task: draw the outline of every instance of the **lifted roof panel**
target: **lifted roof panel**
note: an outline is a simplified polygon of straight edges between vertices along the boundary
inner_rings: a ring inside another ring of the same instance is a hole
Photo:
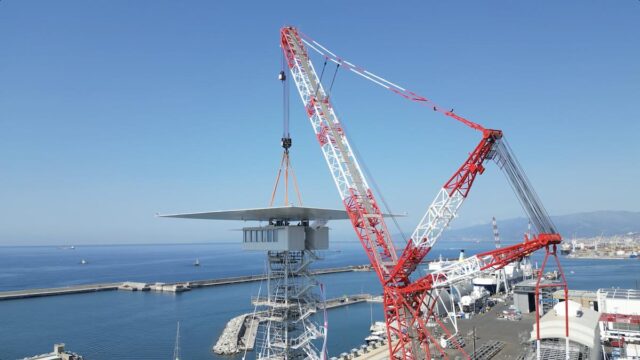
[[[196,219],[219,220],[261,221],[278,220],[298,221],[303,220],[345,220],[350,218],[345,210],[315,208],[292,206],[284,206],[282,207],[275,207],[248,209],[229,210],[206,212],[158,215],[159,217],[178,218]]]

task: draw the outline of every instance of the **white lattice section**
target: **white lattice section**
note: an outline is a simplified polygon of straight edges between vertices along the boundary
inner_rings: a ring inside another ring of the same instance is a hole
[[[445,287],[462,280],[467,279],[475,275],[481,271],[482,264],[484,263],[481,259],[476,256],[472,256],[444,267],[440,270],[431,274],[434,279],[433,284],[433,288]]]
[[[439,288],[447,286],[460,281],[470,279],[478,275],[482,271],[493,271],[494,266],[484,270],[481,270],[493,261],[493,258],[490,254],[483,257],[479,257],[475,255],[446,266],[440,270],[431,274],[434,280],[433,283],[433,288]]]
[[[411,239],[417,247],[433,247],[436,242],[443,232],[448,226],[451,221],[455,218],[458,210],[464,201],[464,198],[459,191],[455,191],[451,197],[446,189],[442,188],[438,193],[418,225],[412,234]]]

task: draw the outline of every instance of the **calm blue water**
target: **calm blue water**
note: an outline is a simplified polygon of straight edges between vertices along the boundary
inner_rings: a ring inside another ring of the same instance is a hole
[[[42,287],[54,287],[81,284],[129,281],[158,282],[170,282],[224,277],[264,273],[265,259],[263,252],[242,252],[239,243],[215,244],[161,245],[99,246],[78,246],[75,250],[63,249],[55,247],[0,247],[0,291]],[[356,243],[337,243],[333,250],[324,253],[324,260],[317,266],[330,267],[368,263],[367,259]],[[194,268],[193,263],[197,257],[202,265]],[[83,258],[90,264],[83,266],[79,264]]]
[[[55,342],[65,342],[71,350],[81,353],[89,359],[169,359],[172,353],[176,322],[181,321],[183,359],[218,359],[210,350],[229,318],[252,310],[248,297],[257,295],[260,282],[200,289],[181,294],[109,292],[7,301],[0,302],[0,359],[13,359],[49,351]],[[72,284],[137,280],[150,282],[188,280],[261,273],[265,270],[263,254],[242,252],[238,244],[202,244],[196,245],[110,246],[79,247],[75,250],[63,250],[52,247],[0,247],[0,289],[5,290],[38,287],[64,286]],[[602,287],[635,287],[640,273],[640,260],[578,260],[562,259],[571,289],[596,289]],[[382,320],[381,305],[360,304],[329,311],[330,327],[328,345],[331,356],[360,345],[367,334],[373,309],[373,320]],[[319,278],[326,286],[328,298],[365,291],[377,295],[381,291],[373,272],[323,275]],[[333,243],[333,250],[325,253],[325,259],[317,265],[327,267],[367,263],[359,243]],[[434,257],[441,252],[446,257],[456,257],[460,246],[465,247],[470,254],[490,248],[491,244],[443,243],[433,253]],[[203,265],[198,268],[191,266],[197,256]],[[78,265],[83,258],[90,262],[87,266]],[[541,263],[541,255],[533,258]],[[234,360],[241,357],[223,357]]]

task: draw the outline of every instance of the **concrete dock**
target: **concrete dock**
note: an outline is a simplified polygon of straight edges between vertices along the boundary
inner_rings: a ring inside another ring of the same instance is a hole
[[[189,282],[190,287],[202,287],[226,285],[249,282],[262,281],[268,279],[264,273],[259,275],[252,275],[206,280],[198,280]],[[353,266],[319,269],[309,272],[313,275],[323,275],[328,274],[349,272],[366,271],[371,271],[371,267],[368,265],[357,265]]]
[[[364,302],[382,302],[382,296],[374,296],[370,294],[353,294],[351,295],[347,295],[340,297],[326,300],[325,305],[326,309],[331,309],[337,307]],[[268,299],[262,297],[260,298],[255,298],[255,297],[251,299],[252,305],[257,306],[263,306],[268,305]],[[318,309],[323,309],[322,303],[318,304]]]
[[[504,319],[500,319],[497,315],[508,308],[507,303],[500,303],[484,314],[479,314],[470,319],[462,319],[458,320],[459,332],[463,337],[466,344],[465,350],[471,354],[473,351],[473,331],[475,327],[475,341],[477,350],[490,341],[501,341],[505,346],[497,353],[493,355],[493,359],[498,360],[509,360],[516,359],[530,344],[529,338],[535,319],[535,314],[522,314],[522,319],[518,321],[513,321]],[[456,352],[452,352],[451,356],[456,355]]]
[[[345,306],[358,303],[367,302],[382,302],[382,296],[377,297],[370,294],[354,294],[352,295],[342,296],[342,297],[331,299],[326,299],[326,309],[330,309],[338,307]]]
[[[341,360],[345,359],[356,360],[389,360],[389,347],[386,340],[379,342],[373,343],[363,347],[362,346],[354,352],[348,353],[344,353],[339,356],[331,357],[331,360]]]
[[[0,292],[0,300],[10,300],[49,296],[53,296],[105,291],[119,290],[145,291],[149,290],[167,292],[180,292],[189,290],[193,288],[228,285],[266,280],[266,275],[250,275],[234,277],[191,281],[172,283],[146,283],[132,282],[128,281],[115,283],[93,284],[77,285],[73,286],[52,288],[30,289]],[[355,265],[343,267],[320,269],[310,272],[314,275],[321,275],[337,273],[364,271],[371,271],[370,265]]]
[[[464,349],[470,356],[474,352],[474,332],[475,334],[475,355],[471,359],[478,360],[509,360],[518,359],[524,352],[529,345],[529,336],[534,320],[534,314],[523,314],[522,320],[514,321],[499,319],[497,315],[509,307],[504,303],[500,303],[486,313],[479,314],[470,319],[458,319],[459,329],[458,333],[465,345]],[[331,360],[389,360],[389,346],[385,341],[374,344],[363,345],[347,353],[343,353],[337,356],[333,356]],[[447,356],[451,359],[463,358],[457,350],[446,349]],[[434,328],[433,334],[437,337],[443,334]],[[431,350],[434,354],[438,352],[434,346]]]

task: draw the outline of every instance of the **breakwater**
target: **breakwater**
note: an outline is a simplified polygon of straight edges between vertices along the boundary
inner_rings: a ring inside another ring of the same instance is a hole
[[[252,275],[201,280],[190,281],[171,283],[137,283],[128,281],[115,283],[91,284],[63,287],[17,290],[0,292],[0,300],[10,300],[40,297],[65,295],[85,293],[102,291],[127,290],[135,291],[140,290],[144,291],[148,290],[170,292],[180,292],[189,290],[194,288],[229,285],[241,283],[260,281],[266,280],[267,276],[262,274],[260,275]],[[354,265],[350,266],[332,268],[318,269],[311,272],[314,275],[319,275],[339,273],[359,271],[371,271],[370,265]]]

